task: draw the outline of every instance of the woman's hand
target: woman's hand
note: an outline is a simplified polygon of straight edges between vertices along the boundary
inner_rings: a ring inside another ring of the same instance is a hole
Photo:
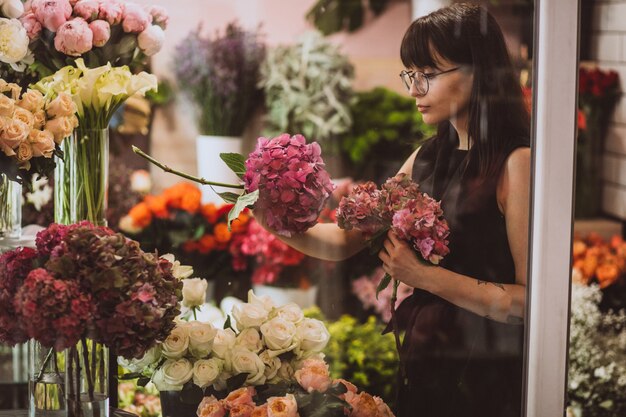
[[[383,263],[383,270],[394,278],[412,287],[426,289],[429,280],[433,271],[434,265],[426,265],[417,258],[415,251],[411,248],[407,242],[398,238],[396,234],[389,230],[388,236],[384,243],[384,247],[379,253],[379,257]]]

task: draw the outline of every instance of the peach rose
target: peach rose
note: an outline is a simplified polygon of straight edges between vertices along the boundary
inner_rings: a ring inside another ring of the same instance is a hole
[[[254,405],[244,404],[240,404],[242,405],[236,405],[230,408],[230,412],[229,417],[251,417],[253,411],[255,407]]]
[[[331,384],[330,374],[328,369],[328,365],[323,360],[315,359],[308,359],[303,362],[302,368],[296,371],[294,375],[299,384],[307,391],[311,393],[312,391],[325,392]]]
[[[288,394],[284,397],[271,397],[267,400],[268,410],[268,417],[295,417],[299,416],[298,411],[297,403],[294,396],[292,394]]]
[[[197,412],[197,417],[224,417],[226,414],[226,410],[223,406],[222,402],[217,400],[213,395],[208,397],[204,397],[198,407]]]
[[[378,407],[373,397],[365,392],[361,392],[360,394],[347,397],[346,400],[352,407],[352,413],[349,415],[352,417],[378,417]]]
[[[35,113],[40,110],[44,108],[44,98],[41,92],[34,90],[29,90],[23,94],[21,100],[19,100],[17,104],[21,107],[33,113]]]
[[[268,417],[268,407],[267,403],[260,406],[256,406],[252,412],[251,417]]]
[[[13,119],[23,122],[25,124],[31,129],[34,127],[35,119],[34,114],[29,111],[18,106],[15,110],[13,114]]]
[[[55,119],[49,120],[45,125],[45,130],[46,130],[52,133],[55,143],[60,144],[64,138],[69,136],[72,132],[76,126],[73,117],[60,117]]]
[[[32,148],[34,158],[35,157],[40,157],[42,156],[48,158],[52,157],[53,152],[55,148],[55,142],[52,133],[46,130],[31,130],[29,135],[28,140]]]
[[[53,118],[60,117],[68,117],[74,115],[76,111],[76,106],[70,95],[66,93],[59,93],[59,95],[47,105],[46,111],[48,115]]]
[[[47,120],[47,118],[46,114],[44,110],[39,110],[34,113],[33,112],[34,118],[34,125],[33,127],[37,129],[43,129]]]
[[[256,393],[255,387],[243,387],[231,392],[224,400],[224,404],[227,409],[231,409],[233,407],[237,405],[250,405],[254,406],[254,402],[252,398]]]
[[[5,145],[13,149],[17,148],[21,143],[25,141],[28,136],[30,129],[26,124],[18,120],[12,119],[4,119],[3,128],[0,132],[0,140]]]
[[[17,160],[20,164],[24,164],[28,162],[33,156],[33,150],[31,146],[28,142],[21,142],[17,150],[16,155]]]
[[[3,94],[0,94],[0,116],[8,117],[12,117],[15,108],[15,104],[13,100],[12,100]]]
[[[395,416],[389,407],[380,397],[374,396],[373,398],[377,406],[378,410],[378,416],[376,417],[395,417]]]
[[[350,382],[345,380],[346,379],[336,379],[331,383],[334,385],[341,383],[342,384],[347,388],[347,392],[350,392],[356,394],[358,390],[356,386]],[[341,395],[340,394],[340,398],[345,399],[346,393],[345,393]]]

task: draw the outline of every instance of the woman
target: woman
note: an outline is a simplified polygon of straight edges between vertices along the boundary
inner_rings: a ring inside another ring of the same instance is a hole
[[[407,330],[402,348],[406,377],[399,378],[398,416],[517,417],[521,414],[522,361],[527,262],[530,159],[529,140],[529,118],[518,81],[507,51],[501,31],[493,17],[482,7],[466,4],[455,4],[418,19],[408,28],[401,45],[401,57],[406,69],[401,76],[425,122],[438,125],[438,132],[409,157],[400,170],[421,185],[421,190],[440,201],[450,228],[450,252],[438,266],[428,266],[418,261],[412,248],[391,233],[379,255],[384,270],[395,278],[415,288],[414,294],[403,302],[398,311],[399,322]],[[339,230],[335,225],[321,224],[300,235],[284,241],[309,255],[327,259],[344,259],[362,249],[365,243],[359,232]]]

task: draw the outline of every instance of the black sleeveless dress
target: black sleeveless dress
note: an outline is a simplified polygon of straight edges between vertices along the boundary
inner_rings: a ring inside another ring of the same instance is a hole
[[[504,324],[476,315],[426,291],[417,289],[398,308],[399,323],[406,333],[402,349],[406,364],[407,378],[399,378],[398,385],[397,417],[517,417],[521,416],[523,343],[524,328],[520,325]],[[449,246],[450,252],[441,262],[441,266],[449,270],[484,281],[506,284],[515,283],[514,265],[508,242],[504,217],[498,209],[496,195],[497,177],[477,182],[478,165],[469,152],[458,149],[458,137],[453,135],[448,138],[434,138],[427,141],[417,154],[413,169],[413,180],[420,184],[421,190],[440,201],[450,228]],[[529,146],[528,139],[520,139],[506,150],[507,156],[518,147]]]

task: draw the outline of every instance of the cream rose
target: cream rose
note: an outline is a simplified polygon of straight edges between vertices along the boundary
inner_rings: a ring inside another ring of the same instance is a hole
[[[254,328],[246,328],[237,336],[235,342],[235,346],[239,346],[256,353],[260,352],[263,347],[263,344],[259,332]]]
[[[189,336],[187,330],[179,325],[173,329],[170,334],[167,338],[162,344],[162,350],[164,356],[170,359],[177,359],[183,357],[187,353],[189,345]]]
[[[51,132],[44,130],[45,131],[37,130],[32,130],[28,138],[28,142],[29,142],[32,148],[34,157],[44,157],[48,158],[52,157],[55,147],[55,143],[54,138]]]
[[[282,318],[296,324],[300,323],[304,319],[304,314],[301,308],[297,304],[293,303],[289,303],[276,309],[274,314],[278,317]]]
[[[230,349],[234,347],[236,338],[235,334],[232,329],[218,329],[213,344],[213,353],[218,357],[224,359],[227,353]]]
[[[201,278],[189,278],[182,280],[183,284],[182,294],[183,298],[182,304],[189,308],[200,306],[204,304],[206,299],[206,293],[208,284],[207,281]]]
[[[323,322],[315,319],[305,318],[302,322],[297,325],[296,336],[300,344],[297,353],[300,356],[308,352],[321,352],[326,346],[330,338],[330,335]]]
[[[249,327],[259,328],[268,318],[268,311],[260,305],[248,303],[233,306],[232,314],[237,324],[237,327],[239,331]]]
[[[186,327],[187,332],[189,336],[189,352],[195,357],[200,358],[204,358],[211,352],[215,337],[217,333],[217,329],[212,324],[195,321],[189,323]]]
[[[167,254],[163,255],[159,257],[166,260],[172,264],[172,275],[177,279],[185,279],[189,277],[193,274],[193,268],[190,266],[181,265],[179,261],[175,260],[174,254]]]
[[[295,370],[291,362],[281,360],[281,365],[278,370],[276,377],[277,377],[282,380],[287,381],[293,381],[294,379]]]
[[[229,363],[233,373],[234,374],[248,373],[248,377],[246,379],[246,383],[253,385],[262,385],[265,381],[265,365],[257,354],[241,347],[234,347],[231,351],[227,360]]]
[[[268,398],[267,403],[268,407],[267,412],[268,417],[298,417],[298,406],[295,398],[293,394],[287,394],[283,397],[272,397]]]
[[[209,359],[200,359],[195,362],[193,368],[193,380],[196,385],[203,388],[213,384],[218,378],[224,367],[224,361],[218,358],[213,358]]]
[[[19,106],[33,113],[37,112],[38,110],[42,110],[44,106],[44,98],[41,92],[34,90],[29,90],[23,94],[21,99],[18,103]]]
[[[270,352],[275,356],[294,349],[298,344],[293,340],[296,334],[296,325],[290,321],[276,316],[275,318],[265,323],[261,327],[261,332],[265,343],[273,352]]]
[[[0,94],[0,116],[7,117],[11,118],[13,115],[15,107],[15,104],[13,100],[3,94]]]
[[[168,359],[164,363],[155,373],[152,378],[152,381],[159,391],[178,391],[182,390],[184,384],[190,380],[193,376],[193,366],[188,360],[183,358],[178,360]]]
[[[253,291],[254,290],[249,290],[248,295],[248,303],[259,306],[266,310],[269,314],[276,306],[273,300],[268,295],[262,296],[256,296]]]
[[[20,121],[25,124],[31,129],[34,129],[35,119],[34,114],[29,111],[18,106],[16,107],[12,117],[14,119]],[[1,94],[0,97],[4,97]]]
[[[127,360],[122,357],[118,357],[118,364],[122,366],[132,372],[138,372],[142,371],[146,368],[158,361],[161,357],[161,349],[160,345],[156,345],[145,353],[144,356],[139,359],[135,359]]]
[[[70,95],[65,93],[60,93],[57,97],[48,104],[46,110],[47,114],[52,118],[64,117],[68,117],[74,115],[76,111],[76,106],[72,99]]]
[[[265,365],[265,376],[268,381],[272,380],[276,377],[281,366],[281,360],[277,357],[269,355],[269,351],[265,350],[259,356]]]

